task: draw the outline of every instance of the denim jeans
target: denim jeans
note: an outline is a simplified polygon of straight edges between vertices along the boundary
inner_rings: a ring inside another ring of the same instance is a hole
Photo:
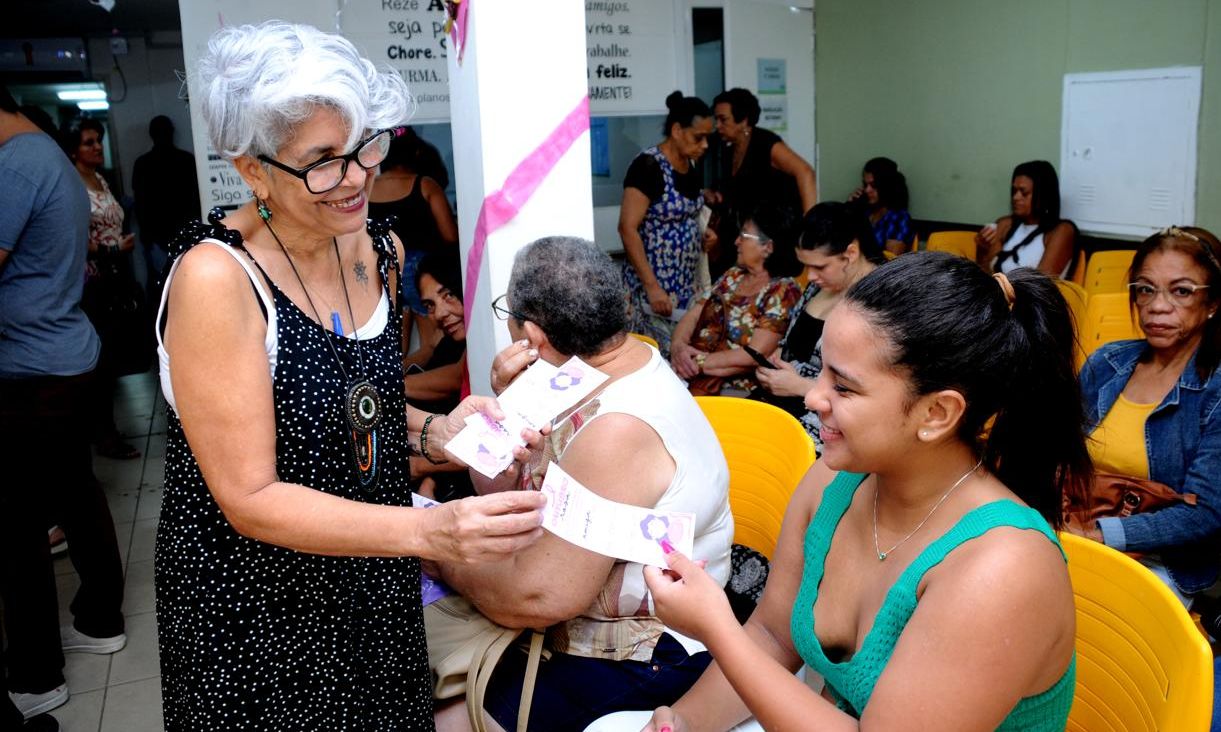
[[[691,687],[712,660],[706,650],[690,656],[680,643],[667,633],[660,637],[650,662],[605,660],[555,653],[540,663],[530,712],[529,729],[545,729],[554,732],[580,732],[596,719],[615,711],[649,709],[673,703]],[[526,661],[526,653],[511,648],[502,658],[489,682],[484,709],[506,730],[515,730]]]

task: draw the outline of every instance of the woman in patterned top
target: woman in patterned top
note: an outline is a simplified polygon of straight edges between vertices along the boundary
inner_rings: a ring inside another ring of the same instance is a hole
[[[737,263],[727,271],[693,304],[675,330],[671,362],[676,372],[691,384],[694,394],[718,393],[724,385],[747,394],[758,385],[753,376],[757,364],[747,347],[761,354],[769,354],[775,350],[788,325],[793,308],[801,296],[801,290],[789,275],[785,265],[793,247],[794,226],[786,208],[761,205],[745,218],[735,243],[738,252]]]
[[[905,177],[899,170],[897,162],[885,157],[876,157],[867,161],[862,171],[862,185],[849,197],[849,203],[863,204],[867,212],[878,246],[897,255],[910,250],[915,234],[908,209],[909,195]]]
[[[99,120],[81,117],[70,122],[64,130],[61,143],[85,185],[90,201],[91,214],[85,289],[82,305],[99,334],[103,346],[97,369],[98,376],[90,406],[92,436],[99,455],[114,459],[133,459],[140,456],[140,451],[122,439],[113,417],[113,404],[119,361],[124,355],[116,350],[129,343],[128,335],[121,330],[125,324],[113,317],[110,307],[123,278],[119,277],[122,268],[131,266],[121,255],[134,249],[133,234],[123,234],[124,212],[99,170],[104,164],[103,142],[105,131]]]
[[[407,89],[397,73],[377,71],[346,39],[305,26],[273,21],[217,31],[191,82],[214,148],[233,164],[257,198],[209,226],[201,224],[168,275],[159,316],[161,385],[169,406],[165,490],[155,549],[155,579],[163,706],[166,730],[430,730],[433,716],[421,607],[420,558],[472,563],[510,555],[540,538],[542,496],[520,491],[454,501],[426,510],[411,508],[408,431],[421,432],[422,454],[439,454],[477,398],[448,415],[408,415],[403,386],[401,244],[386,226],[369,226],[365,215],[374,171],[386,155],[394,126],[408,116]]]
[[[826,202],[817,205],[807,213],[795,255],[807,272],[808,282],[800,300],[794,308],[785,334],[779,345],[778,356],[773,355],[774,369],[758,368],[755,373],[761,387],[752,396],[781,407],[799,419],[815,442],[817,451],[821,453],[820,423],[817,413],[806,408],[804,398],[811,389],[822,368],[821,343],[826,316],[848,288],[885,261],[865,217],[850,205],[837,202]]]
[[[631,331],[650,336],[657,341],[663,357],[669,358],[671,336],[675,326],[696,294],[695,279],[702,248],[698,219],[704,200],[701,190],[702,176],[696,164],[708,147],[708,138],[713,128],[710,109],[702,100],[675,91],[665,99],[669,112],[665,121],[666,138],[659,144],[645,150],[634,159],[626,174],[618,228],[626,255],[624,278],[632,303]]]

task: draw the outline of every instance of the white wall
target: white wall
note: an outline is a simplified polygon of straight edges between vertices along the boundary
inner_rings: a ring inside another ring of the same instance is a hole
[[[724,12],[725,88],[741,87],[757,91],[757,58],[782,58],[786,60],[787,81],[788,129],[777,133],[800,155],[817,168],[814,117],[814,21],[811,0],[771,0],[678,0],[679,10],[685,17],[674,40],[687,51],[679,57],[691,60],[692,66],[702,60],[694,60],[691,11],[694,7],[722,7]],[[622,243],[617,233],[618,205],[606,205],[610,201],[601,189],[621,191],[622,177],[595,186],[595,236],[601,247],[609,252],[622,252]],[[694,72],[687,70],[683,88],[694,89]],[[705,98],[709,103],[715,93]],[[800,6],[796,12],[791,6]],[[617,169],[612,161],[612,171]]]
[[[787,78],[788,130],[779,133],[794,151],[811,163],[815,164],[814,96],[814,23],[812,10],[802,9],[792,10],[788,4],[780,5],[771,0],[726,0],[724,4],[726,61],[725,84],[727,88],[742,87],[757,92],[757,58],[781,58],[786,60]],[[690,0],[693,6],[710,6],[718,3]]]

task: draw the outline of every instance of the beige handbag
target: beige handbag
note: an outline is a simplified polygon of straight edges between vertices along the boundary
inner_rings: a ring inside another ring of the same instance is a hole
[[[526,732],[538,667],[544,652],[544,633],[536,630],[511,629],[498,625],[484,616],[466,599],[452,594],[426,606],[424,613],[430,665],[434,674],[434,698],[447,699],[464,695],[472,730],[476,732],[486,732],[483,710],[486,688],[499,660],[524,632],[530,634],[529,653],[519,708],[517,732]]]

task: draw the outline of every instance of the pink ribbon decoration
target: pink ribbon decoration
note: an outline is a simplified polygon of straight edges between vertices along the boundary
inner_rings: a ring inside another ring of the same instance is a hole
[[[488,237],[514,218],[546,177],[578,138],[589,129],[589,100],[586,95],[548,136],[509,174],[502,187],[485,198],[479,212],[467,263],[464,292],[464,316],[468,329],[472,320],[472,310]],[[470,0],[465,0],[461,5],[467,5]]]
[[[462,62],[465,46],[467,19],[469,7],[472,0],[458,0],[449,3],[452,14],[448,28],[457,56],[458,64]]]

